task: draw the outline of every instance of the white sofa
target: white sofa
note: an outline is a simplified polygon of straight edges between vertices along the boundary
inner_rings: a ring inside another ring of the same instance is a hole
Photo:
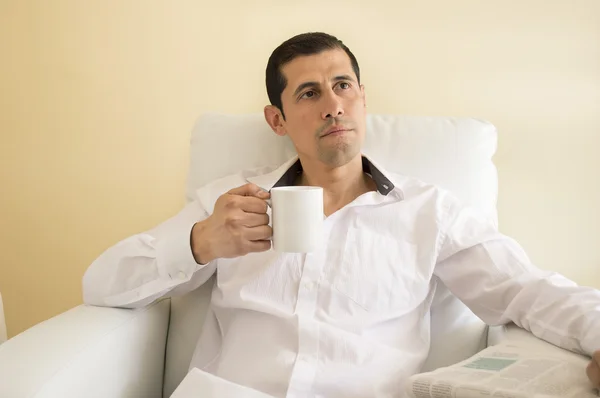
[[[81,306],[41,323],[0,345],[0,397],[19,398],[143,397],[148,398],[168,397],[186,374],[205,316],[211,316],[208,307],[212,281],[186,296],[160,300],[143,309],[133,310]],[[492,159],[496,149],[497,134],[493,125],[477,119],[437,118],[370,115],[368,119],[368,132],[364,150],[390,171],[413,175],[451,190],[465,201],[487,213],[491,219],[496,220],[497,175]],[[282,163],[294,153],[289,140],[273,135],[260,114],[234,116],[207,114],[199,119],[192,133],[190,170],[186,193],[187,200],[192,200],[197,188],[208,181],[242,169]],[[467,358],[493,342],[489,337],[502,338],[504,329],[496,329],[493,333],[443,286],[439,283],[431,316],[431,352],[423,370],[429,370]]]

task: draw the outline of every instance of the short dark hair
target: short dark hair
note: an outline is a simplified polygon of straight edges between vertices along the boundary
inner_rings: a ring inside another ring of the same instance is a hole
[[[360,85],[360,71],[358,63],[355,57],[348,47],[340,40],[333,36],[322,32],[310,32],[297,35],[287,40],[278,46],[272,53],[268,61],[266,69],[266,85],[268,97],[271,104],[277,107],[281,111],[284,118],[281,95],[287,84],[285,77],[281,71],[283,66],[299,56],[312,55],[320,53],[327,50],[340,49],[344,50],[350,59],[355,74],[358,82]]]

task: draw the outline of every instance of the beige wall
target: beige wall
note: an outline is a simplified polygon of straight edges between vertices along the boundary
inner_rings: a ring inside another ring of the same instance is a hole
[[[597,153],[600,143],[600,1],[375,1],[224,1],[220,2],[148,0],[48,1],[0,0],[0,217],[0,290],[4,296],[10,336],[81,302],[81,274],[101,251],[120,239],[151,226],[177,211],[182,204],[189,131],[194,120],[202,111],[259,112],[266,101],[263,73],[270,51],[283,40],[301,31],[322,30],[338,35],[352,48],[361,63],[370,111],[422,115],[473,116],[488,119],[499,127],[500,217],[502,230],[518,239],[540,266],[561,271],[579,282],[600,287],[600,162]]]

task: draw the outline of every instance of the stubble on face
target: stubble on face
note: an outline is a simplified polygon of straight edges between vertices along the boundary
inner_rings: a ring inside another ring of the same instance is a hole
[[[339,167],[348,163],[358,155],[360,151],[361,144],[356,130],[356,126],[352,123],[337,118],[332,119],[318,130],[315,135],[317,146],[317,158],[323,163],[331,167]],[[326,131],[334,125],[339,126],[349,130],[338,136],[322,136]]]

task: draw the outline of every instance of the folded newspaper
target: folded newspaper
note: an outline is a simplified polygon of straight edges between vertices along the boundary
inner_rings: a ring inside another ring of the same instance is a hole
[[[598,398],[598,393],[588,380],[585,371],[589,359],[583,356],[571,353],[553,346],[545,349],[512,342],[506,342],[485,349],[476,355],[460,363],[433,371],[412,376],[406,386],[406,395],[411,398],[548,398],[552,397],[575,398]]]

